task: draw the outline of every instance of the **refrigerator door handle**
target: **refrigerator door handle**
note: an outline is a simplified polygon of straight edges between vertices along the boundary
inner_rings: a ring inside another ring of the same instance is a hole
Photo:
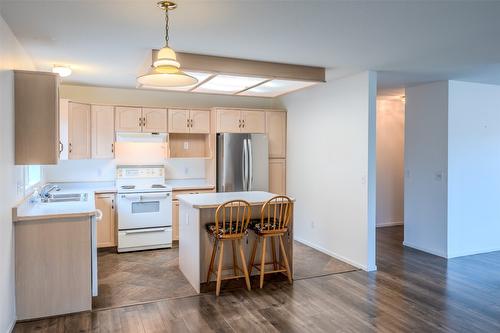
[[[242,178],[243,190],[246,191],[248,190],[247,183],[248,185],[248,156],[247,145],[247,141],[245,138],[243,141],[242,160]]]
[[[248,191],[252,191],[253,187],[253,156],[252,143],[251,139],[248,139],[247,142],[248,159],[247,157],[248,165],[248,184],[247,189]]]

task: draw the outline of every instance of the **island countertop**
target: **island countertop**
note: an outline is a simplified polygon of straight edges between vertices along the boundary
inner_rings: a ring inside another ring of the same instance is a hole
[[[228,192],[212,193],[190,194],[179,195],[178,199],[183,202],[186,203],[194,208],[216,208],[221,204],[228,201],[240,199],[248,202],[252,205],[261,205],[270,199],[278,195],[269,192],[259,191],[247,191],[243,192]]]

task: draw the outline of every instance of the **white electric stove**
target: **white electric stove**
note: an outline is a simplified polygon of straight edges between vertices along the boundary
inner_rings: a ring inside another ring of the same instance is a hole
[[[117,166],[116,174],[117,198],[118,238],[118,252],[124,252],[150,249],[167,248],[172,247],[172,189],[165,184],[165,171],[162,165],[128,166]]]

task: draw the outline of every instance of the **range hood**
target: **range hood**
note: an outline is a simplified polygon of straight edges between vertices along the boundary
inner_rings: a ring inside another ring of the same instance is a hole
[[[153,143],[165,143],[167,140],[167,133],[152,133],[130,132],[116,132],[116,142],[120,142]]]

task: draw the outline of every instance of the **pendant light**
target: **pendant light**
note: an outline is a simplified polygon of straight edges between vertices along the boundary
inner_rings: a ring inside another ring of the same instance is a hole
[[[160,1],[157,5],[165,11],[165,46],[159,50],[157,57],[148,73],[137,78],[138,83],[144,86],[161,87],[182,87],[196,84],[198,80],[180,70],[180,64],[177,60],[175,51],[169,47],[169,11],[174,9],[178,6],[170,1]]]

